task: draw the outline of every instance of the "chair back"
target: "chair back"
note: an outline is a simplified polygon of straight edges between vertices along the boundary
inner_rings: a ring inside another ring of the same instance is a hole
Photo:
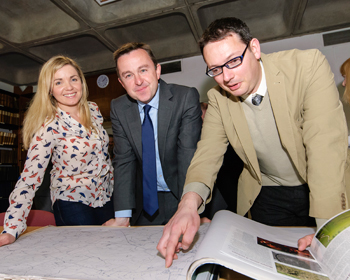
[[[0,215],[0,226],[3,226],[4,222],[5,214],[5,212],[1,212]]]
[[[42,210],[31,210],[29,213],[27,220],[27,226],[39,226],[56,225],[55,221],[54,214],[50,212]],[[0,226],[3,226],[4,222],[5,212],[1,213],[0,214]]]

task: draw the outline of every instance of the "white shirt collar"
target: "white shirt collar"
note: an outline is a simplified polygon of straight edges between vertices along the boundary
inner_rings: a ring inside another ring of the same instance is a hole
[[[160,85],[158,82],[158,87],[155,95],[148,104],[149,105],[154,108],[158,110],[159,102],[159,91]],[[139,110],[140,114],[142,110],[143,112],[143,108],[146,104],[142,102],[137,100]]]
[[[254,93],[248,95],[247,97],[243,96],[240,98],[244,99],[242,100],[250,103],[252,103],[252,98],[256,96],[258,94],[264,97],[267,90],[266,78],[262,61],[261,60],[259,61],[262,71],[262,76],[260,84],[258,90]]]

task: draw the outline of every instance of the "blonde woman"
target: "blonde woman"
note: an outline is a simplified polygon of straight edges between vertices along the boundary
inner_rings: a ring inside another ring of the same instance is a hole
[[[50,158],[53,164],[50,187],[56,225],[100,225],[114,216],[114,212],[111,198],[113,190],[113,171],[108,151],[109,138],[102,125],[103,119],[96,104],[87,101],[88,91],[84,76],[80,68],[72,59],[62,56],[55,56],[45,63],[40,72],[37,91],[27,112],[23,126],[23,138],[24,146],[28,151],[24,169],[9,199],[10,205],[6,213],[4,224],[4,230],[0,236],[0,246],[14,242],[26,228],[26,220],[32,205],[32,201],[36,191],[40,186]]]

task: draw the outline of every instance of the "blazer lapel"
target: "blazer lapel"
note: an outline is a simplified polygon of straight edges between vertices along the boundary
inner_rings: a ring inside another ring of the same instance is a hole
[[[226,93],[228,96],[227,100],[229,112],[233,124],[236,131],[236,136],[240,144],[243,149],[243,154],[239,154],[241,149],[237,149],[238,154],[246,164],[251,166],[255,173],[255,179],[261,180],[260,170],[253,142],[250,133],[243,109],[238,98],[228,93]],[[230,141],[230,134],[228,134],[229,139]],[[234,142],[232,146],[235,146]],[[231,138],[234,139],[234,137]]]
[[[142,148],[141,123],[139,111],[137,102],[132,101],[128,100],[130,101],[127,107],[126,105],[124,110],[125,114],[125,122],[126,122],[129,129],[130,137],[133,141],[140,158],[142,158]]]
[[[164,161],[166,141],[166,138],[173,113],[174,105],[171,99],[173,95],[168,88],[164,81],[160,80],[159,98],[158,115],[158,146],[160,158],[163,163]]]
[[[290,118],[287,96],[284,79],[284,76],[274,64],[270,62],[266,56],[262,53],[262,59],[265,72],[268,91],[272,109],[276,123],[277,128],[282,145],[288,152],[293,162],[296,164],[298,163],[297,150],[294,141],[294,136],[292,128],[292,122]]]

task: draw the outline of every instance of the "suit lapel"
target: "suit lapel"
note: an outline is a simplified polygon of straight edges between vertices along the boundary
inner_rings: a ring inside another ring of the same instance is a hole
[[[288,103],[287,94],[285,86],[284,76],[274,64],[270,62],[266,56],[262,54],[262,59],[265,72],[268,91],[272,109],[277,128],[282,145],[288,152],[293,162],[296,164],[298,163],[297,150],[294,141],[294,135],[292,129],[292,122],[290,117]]]
[[[160,80],[159,98],[158,115],[158,146],[160,158],[163,163],[164,161],[165,150],[166,142],[166,138],[173,113],[173,107],[174,105],[171,99],[173,95],[168,88],[168,87],[164,81]]]
[[[130,97],[128,97],[128,106],[125,106],[124,113],[125,111],[125,122],[126,122],[129,129],[131,139],[133,140],[135,146],[140,158],[142,158],[142,148],[141,127],[141,123],[139,111],[137,102],[133,101],[130,100]]]
[[[229,113],[235,129],[238,140],[243,149],[244,153],[240,155],[239,149],[236,150],[238,154],[247,164],[251,166],[255,173],[255,178],[261,180],[260,175],[260,171],[258,162],[257,157],[253,143],[243,109],[238,98],[228,93],[227,92],[228,96],[227,101],[228,105]]]

